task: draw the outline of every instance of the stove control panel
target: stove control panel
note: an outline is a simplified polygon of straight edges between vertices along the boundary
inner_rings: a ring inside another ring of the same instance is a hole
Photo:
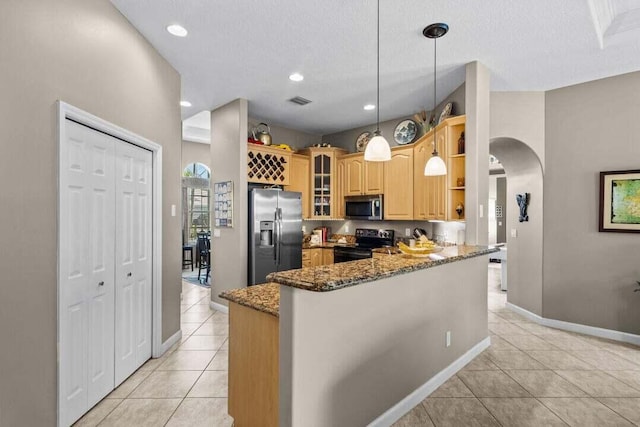
[[[389,239],[393,240],[394,234],[394,230],[370,229],[356,229],[355,234],[356,238],[376,238],[380,239],[389,240]]]

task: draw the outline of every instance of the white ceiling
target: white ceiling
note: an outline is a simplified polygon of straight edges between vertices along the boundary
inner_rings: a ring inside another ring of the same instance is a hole
[[[363,111],[363,105],[376,101],[376,34],[375,30],[376,2],[372,0],[279,1],[275,0],[110,0],[182,75],[182,98],[190,101],[194,106],[182,109],[184,119],[204,110],[211,110],[240,97],[249,99],[249,115],[269,122],[313,133],[325,134],[375,122],[375,111]],[[491,70],[491,90],[496,91],[542,91],[633,71],[640,70],[640,39],[637,35],[640,0],[544,0],[526,1],[504,0],[381,0],[380,107],[381,120],[410,115],[424,108],[431,109],[433,92],[433,41],[422,37],[422,29],[432,22],[447,22],[450,32],[438,42],[438,102],[464,81],[466,63],[478,60]],[[172,36],[164,30],[170,23],[179,23],[190,31],[186,39]],[[607,30],[636,35],[617,39],[615,43],[606,43]],[[302,107],[286,101],[296,95],[314,101]],[[287,80],[292,72],[301,72],[305,77],[304,82],[296,83]],[[605,11],[606,22],[598,21],[598,11]]]

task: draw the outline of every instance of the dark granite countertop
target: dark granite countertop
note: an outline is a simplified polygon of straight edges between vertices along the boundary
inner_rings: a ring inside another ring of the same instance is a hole
[[[335,290],[396,275],[403,274],[465,259],[497,252],[498,248],[483,246],[473,246],[463,245],[447,247],[440,253],[434,254],[427,258],[418,258],[405,255],[391,255],[376,259],[376,258],[312,267],[272,273],[267,276],[268,281],[306,290],[320,292]]]
[[[346,243],[328,242],[324,242],[320,244],[311,245],[310,243],[303,243],[302,248],[302,249],[323,248],[333,248],[337,246],[342,247],[353,247],[356,245],[354,244]]]
[[[226,291],[220,294],[220,297],[236,303],[274,316],[279,317],[280,285],[276,283],[266,283],[264,284],[250,286],[243,288]]]

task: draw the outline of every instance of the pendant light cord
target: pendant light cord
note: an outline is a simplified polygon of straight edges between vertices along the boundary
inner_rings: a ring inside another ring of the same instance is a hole
[[[437,38],[434,38],[434,97],[433,95],[434,103],[434,108],[433,112],[434,120],[434,131],[433,154],[434,156],[438,156],[437,147],[436,131],[437,125],[435,116],[436,114],[436,85],[437,77],[436,79],[437,73]]]
[[[379,109],[380,101],[379,103],[380,95],[380,36],[380,0],[378,0],[377,3],[377,103],[376,107],[377,117],[377,121],[376,134],[378,135],[380,134],[379,123]]]

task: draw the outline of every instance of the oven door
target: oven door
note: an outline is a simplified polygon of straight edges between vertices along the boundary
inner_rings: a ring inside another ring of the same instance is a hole
[[[358,248],[354,248],[334,247],[334,263],[346,262],[351,261],[370,258],[372,257],[371,249]]]

